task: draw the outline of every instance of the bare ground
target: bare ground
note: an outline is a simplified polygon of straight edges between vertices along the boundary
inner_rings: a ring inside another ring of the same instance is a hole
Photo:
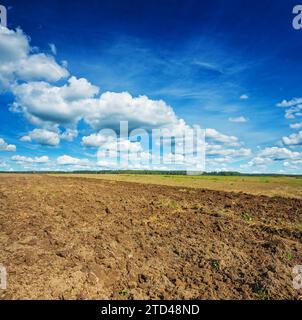
[[[40,175],[0,175],[0,263],[8,269],[8,289],[0,291],[0,299],[296,299],[300,299],[302,293],[295,290],[292,285],[293,276],[292,270],[295,265],[302,264],[302,200],[276,197],[271,197],[184,188],[77,178],[65,178]]]

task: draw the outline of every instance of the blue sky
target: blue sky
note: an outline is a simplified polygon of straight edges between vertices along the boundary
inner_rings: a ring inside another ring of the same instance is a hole
[[[301,173],[302,165],[302,99],[301,84],[302,64],[299,59],[302,46],[302,31],[293,30],[292,24],[294,1],[201,1],[116,1],[24,1],[0,1],[8,10],[8,30],[1,29],[0,38],[0,170],[49,170],[101,169],[112,168],[97,155],[100,148],[110,148],[112,141],[101,136],[100,129],[115,128],[119,120],[128,120],[131,127],[159,128],[165,125],[176,130],[183,126],[197,125],[206,130],[206,170],[232,170],[247,172]],[[130,145],[135,151],[139,146],[135,143]]]

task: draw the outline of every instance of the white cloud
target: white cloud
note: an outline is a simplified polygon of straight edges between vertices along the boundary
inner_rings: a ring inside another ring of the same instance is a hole
[[[220,164],[224,165],[230,162],[232,162],[233,159],[231,157],[225,156],[227,157],[213,158],[206,158],[206,164],[211,165],[216,164],[214,165]]]
[[[61,133],[60,137],[62,140],[69,141],[73,141],[78,135],[78,131],[75,129],[67,129],[62,133]]]
[[[11,109],[13,111],[23,113],[26,118],[33,124],[44,127],[56,127],[60,125],[66,127],[72,126],[75,127],[80,120],[84,120],[90,127],[97,131],[103,128],[109,128],[118,129],[121,121],[128,121],[129,129],[140,128],[144,128],[148,130],[165,127],[170,130],[172,134],[179,135],[184,129],[188,127],[183,120],[178,118],[171,107],[161,100],[152,100],[145,96],[133,97],[127,92],[120,93],[106,92],[97,98],[93,97],[98,93],[99,89],[91,84],[85,79],[78,79],[71,77],[68,82],[68,84],[61,87],[53,86],[45,82],[32,82],[14,86],[13,90],[16,100]]]
[[[57,49],[55,45],[56,44],[50,43],[49,42],[49,46],[51,51],[55,56],[57,53]]]
[[[302,98],[294,98],[291,100],[284,100],[281,102],[277,104],[277,107],[287,108],[285,112],[285,118],[288,119],[293,119],[297,117],[301,117],[302,115]]]
[[[0,166],[1,170],[3,170],[8,171],[10,168],[10,166],[5,162],[0,161]]]
[[[57,163],[60,165],[65,165],[63,166],[71,165],[86,166],[90,166],[91,164],[89,160],[87,159],[81,159],[72,157],[67,155],[64,155],[57,158]]]
[[[283,100],[282,102],[278,103],[277,104],[278,107],[291,107],[295,105],[300,104],[302,103],[302,98],[294,98],[291,100]]]
[[[59,145],[60,141],[60,140],[71,141],[78,135],[78,131],[75,129],[67,129],[63,132],[62,133],[56,128],[54,128],[54,132],[46,129],[35,129],[24,136],[20,138],[20,141],[25,142],[33,142],[41,145],[50,146],[55,146]]]
[[[76,124],[83,116],[85,112],[89,112],[89,104],[85,99],[93,96],[98,92],[98,88],[92,85],[85,79],[78,79],[72,77],[68,80],[68,84],[61,87],[53,86],[45,82],[35,82],[25,83],[21,85],[14,86],[13,93],[15,94],[16,100],[11,109],[13,112],[21,112],[32,123],[40,126],[51,125],[55,126],[60,124],[68,126],[71,124]]]
[[[15,72],[18,78],[26,81],[37,80],[44,80],[48,81],[53,82],[57,81],[68,76],[68,72],[61,66],[57,64],[57,63],[52,56],[48,56],[42,53],[36,54],[30,56],[25,59],[20,61],[18,68]]]
[[[302,165],[302,159],[300,160],[292,160],[284,162],[284,166],[297,165]]]
[[[11,157],[11,160],[21,163],[34,163],[38,164],[45,163],[49,162],[49,160],[48,156],[34,157],[36,158],[22,156],[18,155]]]
[[[291,170],[300,170],[301,173],[302,160],[289,160],[291,161],[287,161],[283,163],[283,166],[288,169]]]
[[[207,144],[206,147],[206,155],[224,156],[239,157],[246,157],[251,155],[251,150],[246,148],[230,149],[226,148],[222,145],[215,145]]]
[[[299,152],[295,152],[286,148],[274,147],[268,147],[262,150],[259,150],[258,154],[246,164],[245,164],[240,167],[244,168],[253,167],[257,167],[262,170],[260,171],[265,171],[268,166],[273,164],[275,162],[293,161],[297,161],[302,158],[302,153]]]
[[[300,131],[296,134],[297,133],[291,134],[291,135],[287,137],[283,137],[282,140],[283,144],[288,146],[295,145],[302,145],[302,131]]]
[[[26,142],[30,142],[32,141],[36,143],[41,145],[52,146],[57,146],[60,142],[60,137],[58,133],[56,132],[49,131],[44,129],[34,129],[34,130],[28,133],[28,135],[22,137],[20,141]]]
[[[237,137],[233,136],[226,135],[219,132],[215,129],[209,128],[210,129],[206,129],[206,138],[219,142],[231,145],[232,146],[240,146],[240,143]]]
[[[12,152],[16,151],[16,146],[11,144],[7,144],[4,139],[0,138],[0,151],[12,151]]]
[[[62,66],[58,64],[52,56],[49,56],[42,53],[33,53],[34,50],[31,48],[29,39],[19,28],[16,31],[1,27],[0,28],[0,88],[8,89],[15,81],[28,81],[37,80],[56,81],[68,76],[68,71]]]
[[[252,159],[252,160],[248,162],[248,166],[266,166],[267,164],[272,162],[273,161],[269,158],[267,158],[259,156]]]
[[[123,138],[119,138],[115,135],[112,135],[99,133],[97,134],[93,134],[89,136],[84,136],[82,139],[82,144],[87,147],[95,147],[99,148],[99,151],[108,150],[108,151],[131,152],[139,152],[143,151],[141,144],[138,142],[133,142],[127,139]]]
[[[282,102],[278,103],[277,102],[277,107],[286,108],[287,108],[285,111],[285,118],[288,119],[294,119],[298,117],[302,117],[302,98],[294,98],[291,100],[283,100]]]
[[[128,121],[130,130],[136,128],[143,128],[149,130],[156,128],[166,128],[170,131],[172,136],[181,136],[188,125],[176,115],[172,107],[167,104],[162,100],[153,100],[145,96],[134,97],[127,92],[116,93],[107,91],[99,96],[99,88],[93,85],[88,80],[71,76],[66,84],[60,86],[47,83],[51,81],[56,81],[68,76],[67,64],[58,64],[53,56],[49,56],[42,53],[33,52],[28,39],[21,30],[13,31],[7,30],[0,33],[0,60],[5,62],[0,67],[0,84],[5,82],[10,84],[12,92],[15,96],[15,101],[11,107],[12,111],[21,113],[33,124],[38,127],[20,139],[24,142],[34,142],[39,144],[55,146],[59,144],[61,139],[71,141],[78,135],[77,126],[78,122],[82,120],[96,132],[104,128],[118,129],[121,121]],[[250,150],[245,148],[235,149],[233,148],[243,146],[237,137],[223,134],[214,129],[207,129],[206,133],[207,139],[216,143],[226,144],[229,148],[224,148],[219,151],[219,155],[236,156],[246,156],[250,154]],[[110,149],[114,147],[112,141],[104,140],[98,133],[94,133],[89,136],[83,137],[81,142],[85,146],[100,147]],[[87,159],[80,159],[67,156],[58,157],[58,163],[66,165],[88,165]],[[127,140],[119,141],[121,149],[133,149],[136,153],[141,147],[139,143],[132,143]],[[243,117],[230,118],[230,121],[243,122],[247,120]],[[56,55],[56,47],[50,43],[51,52]],[[249,98],[246,94],[239,97],[244,100]],[[20,84],[19,80],[28,81]]]
[[[117,139],[119,140],[113,139],[107,139],[107,141],[100,146],[99,152],[106,150],[112,151],[115,152],[119,151],[120,152],[124,152],[135,153],[143,151],[141,144],[138,142],[131,142],[130,140],[124,139]]]
[[[78,100],[87,99],[93,97],[99,93],[99,89],[98,87],[91,84],[87,79],[83,78],[79,78],[79,79],[73,76],[72,77],[68,79],[68,85],[62,86],[64,87],[59,88],[59,93],[63,99],[67,102],[77,101]]]
[[[241,101],[242,100],[245,100],[249,99],[249,96],[246,94],[244,94],[240,96]]]
[[[286,148],[274,147],[269,147],[259,152],[259,155],[260,157],[269,158],[276,160],[282,160],[298,158],[302,156],[302,154],[299,152],[295,152],[290,150]]]
[[[25,142],[31,142],[32,141],[30,136],[26,135],[24,137],[23,135],[20,139],[20,141]]]
[[[290,125],[291,128],[294,129],[302,129],[302,122],[298,123],[295,123]]]
[[[108,137],[104,135],[100,134],[92,134],[88,136],[84,136],[82,139],[82,144],[87,147],[95,147],[95,148],[99,147],[105,143],[107,141]]]
[[[54,56],[41,53],[31,47],[29,38],[19,29],[17,31],[5,29],[1,29],[0,36],[0,83],[5,83],[15,96],[15,100],[10,109],[11,111],[22,113],[26,119],[39,128],[21,138],[25,142],[34,141],[41,144],[52,145],[57,145],[60,139],[71,140],[78,135],[77,128],[78,121],[84,120],[93,130],[98,131],[103,128],[109,128],[118,129],[120,121],[128,121],[130,130],[136,128],[143,128],[148,130],[165,127],[171,131],[173,135],[180,135],[187,126],[184,120],[178,118],[173,109],[162,100],[153,100],[145,96],[132,97],[128,92],[115,93],[110,91],[99,95],[99,89],[84,78],[78,79],[72,76],[65,85],[59,86],[53,85],[47,82],[53,82],[69,76],[65,62],[62,66],[56,62]],[[84,145],[92,144],[91,137],[83,140]],[[51,51],[55,56],[56,50],[55,44],[50,44]],[[59,133],[63,127],[66,132]]]
[[[181,120],[177,118],[176,114],[171,107],[161,100],[152,100],[145,96],[133,97],[127,92],[118,93],[110,92],[106,92],[101,95],[99,99],[95,99],[88,101],[88,106],[85,110],[84,119],[93,129],[98,130],[104,128],[115,128],[119,125],[120,121],[128,120],[130,129],[135,128],[140,128],[151,129],[156,127],[169,126],[175,126],[182,125]]]
[[[243,116],[239,116],[241,117],[236,117],[232,118],[232,117],[228,119],[230,122],[239,123],[244,123],[248,121],[248,119]]]
[[[285,118],[288,119],[295,119],[297,117],[301,117],[302,115],[302,105],[296,105],[298,106],[294,106],[290,108],[285,111]]]

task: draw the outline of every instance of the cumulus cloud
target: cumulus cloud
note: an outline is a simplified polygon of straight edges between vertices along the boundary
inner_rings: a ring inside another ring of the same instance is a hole
[[[74,138],[78,136],[78,131],[75,129],[67,129],[63,132],[60,132],[59,129],[55,128],[53,129],[55,130],[51,131],[46,129],[35,129],[24,136],[20,138],[20,141],[25,142],[31,142],[44,146],[58,146],[61,140],[69,141],[73,141]]]
[[[181,137],[186,129],[190,128],[185,121],[177,116],[172,107],[162,100],[153,100],[144,95],[136,97],[127,92],[116,93],[110,92],[99,93],[99,88],[90,83],[87,79],[71,76],[65,84],[57,85],[50,83],[68,77],[67,64],[58,64],[55,59],[56,47],[50,43],[50,47],[53,55],[48,55],[35,51],[31,48],[29,38],[20,30],[14,31],[6,29],[0,32],[0,58],[4,61],[0,68],[0,83],[7,82],[16,99],[9,110],[20,113],[32,124],[38,127],[20,139],[24,142],[33,142],[43,145],[56,146],[63,140],[71,141],[78,135],[77,126],[80,121],[84,122],[95,132],[82,138],[82,145],[89,147],[99,147],[112,150],[116,146],[113,142],[98,133],[102,128],[111,128],[118,131],[121,121],[128,121],[129,130],[140,128],[150,131],[156,128],[167,129],[172,137]],[[223,134],[214,129],[207,129],[206,134],[207,139],[213,143],[227,145],[227,148],[215,151],[218,155],[232,157],[249,155],[250,150],[242,148],[242,144],[237,137]],[[88,165],[87,159],[79,159],[64,155],[56,160],[59,165]],[[120,151],[130,149],[136,152],[143,152],[139,143],[133,143],[126,139],[118,141]],[[236,122],[242,122],[247,119],[241,117],[230,119]],[[241,95],[241,99],[248,99],[248,95]]]
[[[22,136],[20,139],[20,141],[25,142],[31,142],[32,141],[30,136],[28,135],[24,135],[26,136]]]
[[[60,138],[63,140],[68,141],[72,141],[78,136],[78,132],[77,129],[71,129],[69,128],[64,131],[64,132],[60,134]]]
[[[139,142],[131,142],[130,140],[124,139],[107,139],[107,141],[101,145],[98,152],[107,152],[105,151],[124,153],[129,153],[131,154],[141,152],[144,150]]]
[[[93,97],[99,93],[99,88],[96,86],[91,84],[87,79],[83,78],[81,78],[77,79],[76,77],[72,76],[68,81],[68,85],[66,85],[61,88],[60,89],[60,93],[62,97],[65,101],[70,102],[89,98]]]
[[[302,115],[302,98],[294,98],[291,100],[284,100],[281,102],[277,104],[277,107],[287,108],[285,112],[285,118],[288,119],[294,119],[297,117],[301,117]]]
[[[249,96],[246,94],[244,94],[240,96],[241,101],[242,100],[245,100],[249,99]]]
[[[149,130],[156,128],[167,128],[173,136],[181,135],[186,128],[188,128],[184,120],[179,119],[171,107],[161,100],[152,100],[145,96],[133,97],[127,92],[120,93],[106,92],[98,97],[94,97],[98,94],[99,89],[91,84],[85,79],[78,79],[72,76],[66,85],[60,87],[51,85],[45,82],[32,82],[14,86],[13,91],[16,98],[14,103],[11,108],[12,111],[21,113],[33,124],[44,127],[76,127],[77,123],[82,120],[88,124],[93,130],[98,131],[104,128],[111,128],[118,131],[121,121],[128,121],[129,130],[137,128],[142,128]],[[98,142],[90,142],[97,139],[97,133],[83,140],[84,145],[92,145],[97,146]]]
[[[181,120],[177,118],[176,114],[171,107],[161,100],[152,100],[145,96],[133,97],[127,92],[118,93],[110,92],[104,92],[99,98],[88,101],[88,108],[85,109],[84,120],[95,130],[99,130],[103,128],[118,128],[120,121],[128,120],[129,124],[129,129],[140,128],[150,129],[157,127],[182,125]]]
[[[291,134],[291,135],[287,137],[283,137],[282,140],[283,144],[288,146],[301,145],[302,145],[302,131],[300,131],[296,134],[297,133]]]
[[[242,168],[253,167],[259,167],[263,169],[265,169],[267,166],[277,162],[292,161],[298,161],[302,158],[302,153],[293,151],[289,149],[285,148],[277,147],[269,147],[259,150],[258,154],[246,164],[241,166]]]
[[[91,164],[89,160],[87,159],[82,159],[73,157],[66,155],[64,155],[57,158],[57,164],[60,165],[66,166],[69,165],[86,166],[90,166]]]
[[[87,147],[98,147],[100,151],[101,150],[115,151],[124,152],[137,152],[142,151],[142,147],[140,143],[138,142],[131,142],[130,140],[123,138],[119,138],[115,135],[107,135],[100,133],[97,134],[93,134],[89,136],[84,136],[82,139],[82,144]]]
[[[57,81],[68,76],[69,74],[67,70],[62,66],[58,64],[52,56],[41,53],[35,53],[33,48],[31,47],[29,38],[19,29],[15,31],[0,26],[0,89],[7,89],[17,81],[29,81],[36,80]]]
[[[290,125],[291,128],[294,129],[302,129],[302,122],[298,123],[295,123]]]
[[[52,146],[57,146],[60,142],[60,137],[58,133],[56,132],[49,131],[44,129],[34,129],[34,130],[28,133],[28,135],[22,137],[20,140],[24,142],[34,142],[41,145]]]
[[[243,116],[239,116],[241,117],[233,117],[235,118],[230,117],[228,120],[231,122],[238,123],[244,123],[248,121],[248,119]]]
[[[297,158],[301,157],[302,154],[299,152],[295,152],[286,148],[274,147],[269,147],[259,152],[259,156],[269,158],[271,158],[275,160],[281,160]]]
[[[250,161],[248,162],[248,166],[266,166],[267,164],[272,162],[273,160],[269,158],[258,156],[259,157],[255,157]]]
[[[289,161],[285,161],[283,164],[283,165],[286,169],[293,170],[299,170],[299,168],[301,173],[302,160],[291,160]]]
[[[98,88],[92,85],[85,79],[78,79],[72,77],[68,80],[68,84],[61,87],[51,85],[45,82],[35,82],[25,83],[21,85],[14,86],[13,91],[16,100],[11,108],[12,111],[21,113],[33,124],[42,126],[49,125],[63,125],[68,126],[71,124],[75,125],[83,116],[84,112],[88,112],[88,102],[84,100],[93,96],[98,92]]]
[[[277,103],[277,106],[280,107],[291,107],[298,104],[302,104],[302,98],[294,98],[290,100],[284,100],[279,103]]]
[[[3,171],[3,168],[6,172],[7,171],[10,169],[10,166],[5,162],[0,161],[0,167]]]
[[[301,117],[302,115],[302,105],[298,105],[293,107],[292,107],[286,110],[285,113],[285,118],[288,119],[295,119],[297,117]]]
[[[12,159],[10,160],[21,163],[33,163],[40,164],[49,162],[49,160],[48,156],[34,157],[35,158],[30,157],[20,156],[21,155],[17,155],[10,158]]]
[[[223,143],[228,144],[232,146],[240,146],[240,143],[238,138],[234,136],[231,136],[223,134],[219,132],[215,129],[209,128],[210,129],[206,129],[206,138],[207,138],[214,141]]]
[[[206,163],[209,164],[211,169],[217,171],[217,168],[211,167],[214,165],[225,165],[222,171],[226,171],[226,169],[231,170],[228,166],[227,168],[226,165],[243,158],[250,157],[252,153],[251,149],[242,147],[244,145],[236,136],[232,136],[221,133],[214,129],[206,129]]]
[[[96,133],[82,139],[82,145],[98,147],[104,142],[97,132],[104,128],[111,128],[117,130],[121,121],[128,121],[129,129],[142,128],[149,130],[156,128],[167,128],[173,137],[181,136],[184,130],[189,127],[184,120],[177,117],[172,107],[167,104],[162,100],[153,100],[145,96],[134,97],[127,92],[116,93],[112,92],[106,92],[99,95],[99,88],[83,78],[79,79],[73,76],[69,78],[66,84],[58,86],[48,82],[54,82],[68,76],[68,72],[65,67],[57,63],[55,57],[34,51],[31,47],[29,38],[19,29],[15,31],[3,29],[0,34],[0,57],[3,62],[1,72],[16,99],[9,110],[23,114],[26,119],[39,128],[35,129],[20,139],[24,142],[33,142],[43,145],[57,146],[61,139],[70,141],[77,136],[77,124],[82,120],[92,128]],[[235,146],[239,144],[236,137],[224,135],[213,129],[209,129],[208,135],[210,139]],[[129,147],[134,148],[135,144],[120,140],[120,147]],[[54,44],[49,45],[54,56],[57,50]],[[105,147],[112,147],[107,140]],[[62,127],[66,130],[61,133]]]
[[[207,144],[206,147],[206,154],[208,155],[221,156],[240,157],[246,157],[251,155],[251,150],[247,148],[243,148],[233,149],[226,148],[222,145],[212,144]]]
[[[0,151],[12,151],[12,152],[16,151],[16,146],[11,144],[6,143],[4,139],[0,138]]]
[[[102,134],[95,134],[95,133],[88,136],[84,136],[82,139],[82,144],[87,147],[92,147],[96,148],[101,146],[106,142],[107,142],[108,137]]]

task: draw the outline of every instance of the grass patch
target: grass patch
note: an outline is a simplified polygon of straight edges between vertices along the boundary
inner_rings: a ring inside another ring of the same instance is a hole
[[[217,260],[213,260],[211,263],[212,268],[217,271],[219,271],[221,268],[220,262]]]
[[[302,179],[297,177],[277,176],[266,177],[254,176],[201,176],[174,175],[138,174],[52,174],[53,176],[98,179],[113,181],[121,181],[161,185],[206,189],[213,190],[239,192],[244,192],[250,194],[287,197],[293,197],[302,199]]]
[[[256,295],[258,300],[270,300],[270,296],[266,289],[261,285],[259,283],[255,283],[253,286],[253,291]]]
[[[170,203],[171,208],[174,209],[178,209],[179,208],[179,204],[174,200],[173,199]]]
[[[258,300],[262,300],[265,301],[270,300],[270,297],[266,290],[262,289],[260,290],[257,292],[256,292]]]
[[[247,213],[243,213],[242,212],[241,217],[244,221],[251,222],[253,220],[252,216],[251,216]]]
[[[293,255],[292,252],[289,251],[285,253],[285,256],[288,261],[291,261],[293,259]]]
[[[124,296],[129,296],[130,295],[130,291],[127,289],[123,289],[119,291],[119,295]]]
[[[298,224],[296,225],[299,230],[302,231],[302,224]]]

